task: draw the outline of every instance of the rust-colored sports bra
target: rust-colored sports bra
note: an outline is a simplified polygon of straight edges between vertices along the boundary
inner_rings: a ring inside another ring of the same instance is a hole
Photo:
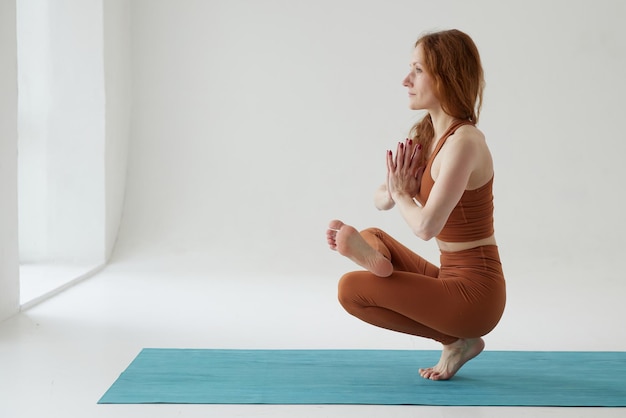
[[[445,225],[437,237],[440,241],[451,242],[466,242],[478,240],[490,237],[494,233],[493,218],[493,195],[492,191],[493,181],[493,176],[487,183],[477,189],[465,190],[461,198],[451,213]],[[423,174],[419,194],[415,197],[423,206],[426,202],[435,183],[432,177],[431,168],[435,158],[448,138],[461,126],[473,123],[465,120],[453,123],[440,139],[428,161]]]

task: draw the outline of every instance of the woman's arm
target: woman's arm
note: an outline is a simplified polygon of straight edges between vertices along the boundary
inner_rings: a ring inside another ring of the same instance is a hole
[[[423,207],[418,206],[413,199],[419,189],[421,178],[416,162],[416,158],[410,158],[410,147],[399,144],[395,160],[389,151],[387,162],[390,181],[391,196],[404,219],[415,234],[426,241],[438,235],[445,225],[450,214],[460,199],[467,187],[470,177],[476,166],[480,153],[480,147],[478,142],[467,136],[463,136],[456,133],[454,140],[450,139],[439,155],[439,172],[435,183],[427,201]]]
[[[379,210],[388,210],[394,207],[395,203],[392,198],[388,190],[387,184],[383,184],[377,188],[374,195],[374,201],[375,207]]]

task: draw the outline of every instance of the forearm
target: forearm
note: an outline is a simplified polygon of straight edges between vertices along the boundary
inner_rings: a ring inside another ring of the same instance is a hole
[[[415,235],[424,240],[427,241],[437,235],[439,231],[435,231],[424,208],[419,206],[409,194],[394,194],[393,199],[403,218]]]
[[[395,204],[388,191],[386,184],[383,184],[377,189],[374,195],[374,201],[375,207],[379,210],[388,210],[394,207]]]

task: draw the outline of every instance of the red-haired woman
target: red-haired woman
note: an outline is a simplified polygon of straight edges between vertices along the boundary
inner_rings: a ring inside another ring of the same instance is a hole
[[[395,152],[387,151],[387,174],[385,183],[377,189],[374,201],[379,210],[388,210],[395,206],[415,235],[424,240],[435,238],[440,250],[440,267],[435,266],[410,250],[379,229],[371,228],[361,231],[338,220],[331,221],[326,234],[329,246],[365,269],[345,274],[339,282],[339,300],[346,311],[366,322],[383,328],[436,340],[444,345],[438,365],[418,370],[422,377],[434,380],[449,380],[468,361],[484,350],[483,336],[494,328],[502,316],[506,300],[505,282],[493,229],[493,163],[484,135],[476,126],[481,108],[484,79],[478,50],[470,37],[457,29],[426,34],[416,42],[410,63],[410,72],[402,83],[408,90],[410,109],[427,111],[426,116],[411,129],[409,139],[399,143]]]

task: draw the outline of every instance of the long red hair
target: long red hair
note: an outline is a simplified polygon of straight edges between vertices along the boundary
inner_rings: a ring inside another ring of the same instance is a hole
[[[424,34],[416,41],[415,46],[422,45],[425,70],[434,78],[435,93],[441,104],[443,110],[448,114],[458,119],[467,120],[477,124],[482,104],[484,85],[484,75],[478,50],[472,39],[466,34],[457,29]],[[434,130],[431,118],[428,114],[411,128],[409,136],[425,150],[429,149],[434,138]],[[428,155],[423,152],[421,161],[423,166]]]

